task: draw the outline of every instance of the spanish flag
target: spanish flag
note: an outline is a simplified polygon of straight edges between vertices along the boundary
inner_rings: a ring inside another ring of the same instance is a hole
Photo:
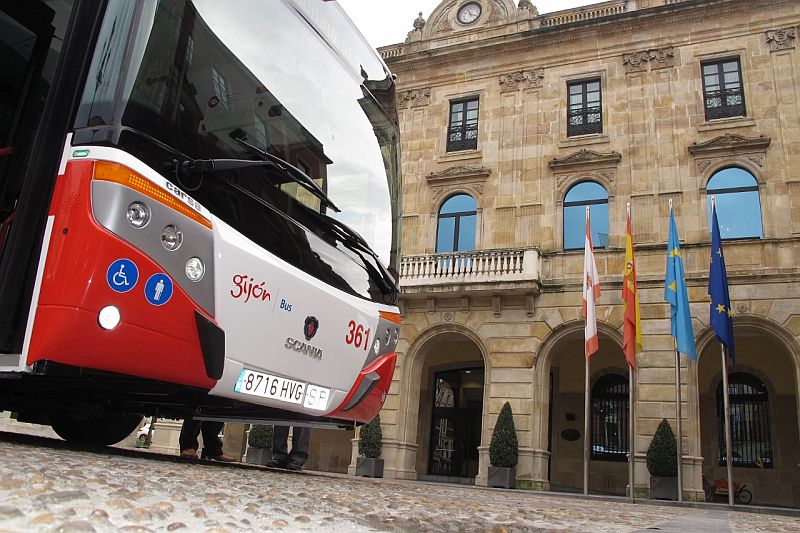
[[[636,352],[642,350],[641,323],[638,294],[636,269],[633,248],[630,207],[628,207],[627,217],[625,266],[623,275],[622,298],[625,303],[623,330],[623,349],[627,362],[632,368],[636,369],[636,362],[635,358]]]

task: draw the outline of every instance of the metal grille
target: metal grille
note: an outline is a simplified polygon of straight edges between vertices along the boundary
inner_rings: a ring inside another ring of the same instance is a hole
[[[592,434],[592,452],[591,456],[593,460],[616,461],[627,461],[629,437],[629,429],[628,410],[629,402],[628,383],[625,377],[617,374],[609,374],[599,379],[592,388],[591,430]]]
[[[733,89],[724,89],[709,91],[705,92],[705,105],[706,119],[711,120],[720,118],[744,116],[745,112],[744,99],[743,93],[741,87]]]
[[[756,377],[747,373],[734,373],[729,376],[729,396],[731,411],[732,455],[734,467],[750,467],[773,468],[773,455],[770,426],[768,393],[765,385]],[[717,391],[718,432],[719,442],[719,465],[726,465],[724,422],[724,409],[722,393],[722,382]]]

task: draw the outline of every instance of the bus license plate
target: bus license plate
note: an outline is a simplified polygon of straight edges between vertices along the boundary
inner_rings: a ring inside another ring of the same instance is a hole
[[[243,369],[234,388],[235,392],[268,398],[288,403],[301,404],[304,396],[306,385],[305,383],[246,369]]]

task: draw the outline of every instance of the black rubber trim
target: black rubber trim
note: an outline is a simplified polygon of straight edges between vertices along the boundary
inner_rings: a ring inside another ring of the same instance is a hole
[[[380,377],[377,372],[373,371],[366,375],[365,375],[354,394],[348,402],[342,409],[343,412],[353,408],[365,398],[380,381]]]
[[[225,334],[223,330],[200,313],[195,310],[195,316],[200,343],[207,374],[211,379],[218,380],[222,377],[224,365],[225,353]]]

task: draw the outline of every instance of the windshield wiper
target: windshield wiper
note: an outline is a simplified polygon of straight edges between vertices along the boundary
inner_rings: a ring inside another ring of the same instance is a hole
[[[295,181],[303,186],[313,194],[336,212],[342,212],[339,208],[335,206],[325,192],[304,171],[285,160],[251,144],[246,141],[246,135],[241,129],[234,129],[229,135],[232,139],[273,163],[280,169],[289,175]]]
[[[277,169],[294,182],[302,186],[321,201],[325,205],[337,212],[341,211],[313,180],[300,170],[280,158],[264,153],[268,160],[224,159],[200,159],[181,161],[173,160],[173,167],[178,174],[186,175],[232,170],[256,166],[265,166]],[[278,160],[273,162],[272,158]]]

